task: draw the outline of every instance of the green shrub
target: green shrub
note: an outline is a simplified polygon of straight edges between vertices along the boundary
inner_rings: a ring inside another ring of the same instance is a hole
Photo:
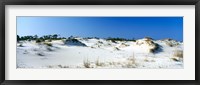
[[[48,46],[52,47],[52,44],[50,43],[45,42],[44,44]]]
[[[40,43],[43,42],[43,39],[36,39],[36,43]]]

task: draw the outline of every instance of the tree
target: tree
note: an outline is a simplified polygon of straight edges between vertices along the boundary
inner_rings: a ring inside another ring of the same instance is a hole
[[[53,39],[57,39],[58,35],[57,34],[53,34],[55,35],[52,35]]]
[[[52,35],[48,35],[49,39],[52,39]]]
[[[20,37],[21,36],[17,35],[17,42],[20,41]]]
[[[39,37],[36,35],[34,35],[33,38],[35,40]]]
[[[44,35],[43,37],[46,41],[46,39],[50,39],[51,38],[47,35]]]

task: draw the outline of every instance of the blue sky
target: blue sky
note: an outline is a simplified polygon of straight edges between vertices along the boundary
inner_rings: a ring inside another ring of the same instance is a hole
[[[130,39],[134,38],[135,39],[142,38],[148,36],[153,38],[154,39],[158,39],[171,38],[179,41],[183,41],[183,17],[41,17],[28,17],[18,16],[17,19],[17,34],[21,36],[32,35],[37,35],[39,36],[51,34],[59,34],[63,37],[68,37],[72,35],[74,36],[89,37],[98,37],[102,38],[113,37],[117,37]]]

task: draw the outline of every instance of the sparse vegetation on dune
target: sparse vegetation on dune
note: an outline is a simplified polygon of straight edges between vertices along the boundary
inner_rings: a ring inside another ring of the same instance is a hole
[[[45,56],[44,52],[39,52],[35,54],[39,55],[37,56]]]
[[[53,46],[52,43],[44,42],[43,44],[47,46],[53,47],[51,46]]]
[[[122,68],[136,68],[137,67],[136,62],[136,58],[135,60],[134,53],[133,55],[127,58],[126,60],[122,61],[114,61],[116,60],[110,61],[100,61],[100,60],[98,57],[95,62],[90,61],[87,57],[83,62],[84,69],[85,68],[105,68],[109,67]]]
[[[144,60],[144,62],[157,62],[155,60],[150,57],[146,56]]]
[[[96,66],[100,66],[101,67],[105,66],[105,63],[102,62],[98,59],[100,58],[98,58],[95,63]]]
[[[162,51],[162,49],[160,45],[154,42],[152,38],[148,37],[146,37],[142,40],[138,40],[136,41],[136,45],[142,46],[146,46],[147,49],[148,47],[148,52],[151,53],[155,53],[161,51]]]
[[[63,65],[59,64],[60,65],[48,65],[44,67],[51,68],[69,68],[70,66]]]
[[[176,57],[183,58],[183,50],[175,50],[173,56]]]
[[[168,39],[164,39],[162,40],[167,46],[172,47],[176,47],[176,46],[180,45],[180,42],[177,41],[169,38]]]
[[[171,47],[174,47],[179,45],[180,44],[176,42],[172,43],[174,42],[165,42],[166,44],[167,45]]]
[[[131,46],[129,45],[124,43],[120,43],[122,44],[118,47],[122,48],[124,47]]]
[[[171,57],[172,60],[177,61],[182,61],[183,59],[183,50],[174,50],[173,57]]]
[[[102,41],[98,41],[99,44],[103,44],[103,42]]]
[[[114,47],[113,50],[115,50],[119,51],[120,49],[118,47]]]
[[[160,49],[162,49],[158,47],[160,46],[156,43],[155,42],[152,46],[152,47],[149,51],[150,53],[154,53]]]
[[[136,60],[134,56],[135,55],[131,56],[127,59],[126,67],[129,68],[135,68],[136,66]]]

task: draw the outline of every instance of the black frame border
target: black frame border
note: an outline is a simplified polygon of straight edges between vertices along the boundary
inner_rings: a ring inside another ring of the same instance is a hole
[[[199,35],[200,23],[200,0],[1,0],[0,3],[0,52],[0,84],[3,85],[85,85],[94,85],[92,84],[99,85],[113,85],[111,84],[120,85],[148,85],[169,85],[167,84],[174,85],[200,85],[199,73],[200,69],[200,60],[198,50],[199,52],[200,45],[196,44],[195,49],[195,80],[5,80],[5,15],[5,5],[195,5],[195,43],[198,43],[199,43],[200,39],[198,39]]]

